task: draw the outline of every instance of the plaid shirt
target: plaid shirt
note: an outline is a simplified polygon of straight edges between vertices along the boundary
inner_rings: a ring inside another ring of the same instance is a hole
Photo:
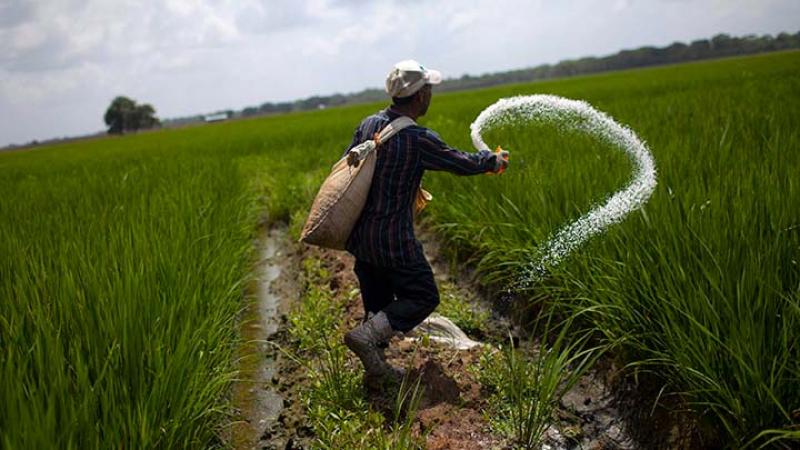
[[[382,267],[405,267],[424,260],[422,247],[415,237],[413,226],[413,213],[416,196],[424,170],[440,170],[462,175],[482,174],[494,168],[495,156],[487,150],[471,153],[461,152],[446,145],[435,132],[418,125],[413,125],[400,131],[377,150],[376,166],[371,186],[365,206],[348,240],[347,250],[358,259]],[[400,115],[389,108],[365,118],[355,132],[349,149],[368,139]]]

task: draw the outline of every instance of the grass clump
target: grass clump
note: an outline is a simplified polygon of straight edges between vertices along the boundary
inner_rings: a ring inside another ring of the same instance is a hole
[[[501,346],[499,350],[487,350],[481,357],[478,369],[479,381],[492,392],[487,417],[492,427],[498,432],[511,438],[517,448],[534,449],[541,447],[545,433],[552,422],[557,405],[565,393],[570,390],[585,372],[589,370],[601,353],[599,348],[587,348],[588,333],[579,334],[577,338],[571,335],[574,331],[571,320],[561,324],[550,342],[542,342],[539,346],[522,349],[514,347],[512,338],[507,346]],[[538,326],[534,327],[534,335],[549,336],[555,331],[549,314],[536,323],[543,324],[543,330],[537,330]]]
[[[315,435],[314,447],[324,449],[416,449],[424,447],[423,438],[413,433],[412,427],[421,392],[417,383],[404,380],[395,398],[392,415],[389,421],[369,404],[362,382],[363,372],[359,363],[352,358],[343,342],[344,307],[358,291],[337,294],[329,288],[331,275],[321,260],[314,258],[308,258],[303,261],[302,275],[305,287],[300,302],[289,316],[289,333],[296,346],[297,354],[290,356],[304,367],[310,380],[310,386],[301,393],[309,424]]]
[[[342,310],[341,299],[335,296],[328,283],[330,275],[321,260],[313,258],[308,258],[303,260],[302,272],[304,280],[304,292],[300,306],[289,315],[289,333],[302,353],[318,354],[337,346],[338,326],[342,319]]]

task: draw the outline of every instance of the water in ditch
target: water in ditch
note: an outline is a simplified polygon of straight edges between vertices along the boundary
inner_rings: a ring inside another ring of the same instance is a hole
[[[283,407],[283,399],[276,390],[274,381],[277,374],[279,351],[268,341],[278,330],[281,316],[286,306],[286,295],[278,286],[284,268],[285,256],[284,244],[286,231],[282,229],[271,229],[262,237],[259,247],[259,262],[256,269],[256,277],[249,287],[248,303],[241,320],[240,331],[243,343],[239,351],[239,376],[233,387],[233,403],[235,410],[235,418],[231,428],[230,442],[233,448],[241,450],[260,448],[259,441],[265,430],[276,421]]]

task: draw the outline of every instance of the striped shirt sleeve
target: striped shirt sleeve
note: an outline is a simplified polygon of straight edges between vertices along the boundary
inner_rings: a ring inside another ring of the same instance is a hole
[[[493,169],[496,156],[486,149],[473,153],[465,152],[449,147],[437,134],[430,130],[426,130],[420,134],[419,139],[422,165],[425,170],[445,171],[461,175],[471,175],[484,173]]]

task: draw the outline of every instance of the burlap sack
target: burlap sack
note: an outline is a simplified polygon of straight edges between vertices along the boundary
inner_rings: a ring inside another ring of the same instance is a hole
[[[339,160],[333,167],[331,172],[322,185],[314,201],[299,240],[308,244],[340,250],[344,249],[348,238],[365,205],[375,168],[376,152],[378,148],[400,130],[416,123],[411,119],[402,115],[390,123],[381,131],[375,140],[366,141],[353,150],[360,163],[356,166],[349,165],[347,155]]]

